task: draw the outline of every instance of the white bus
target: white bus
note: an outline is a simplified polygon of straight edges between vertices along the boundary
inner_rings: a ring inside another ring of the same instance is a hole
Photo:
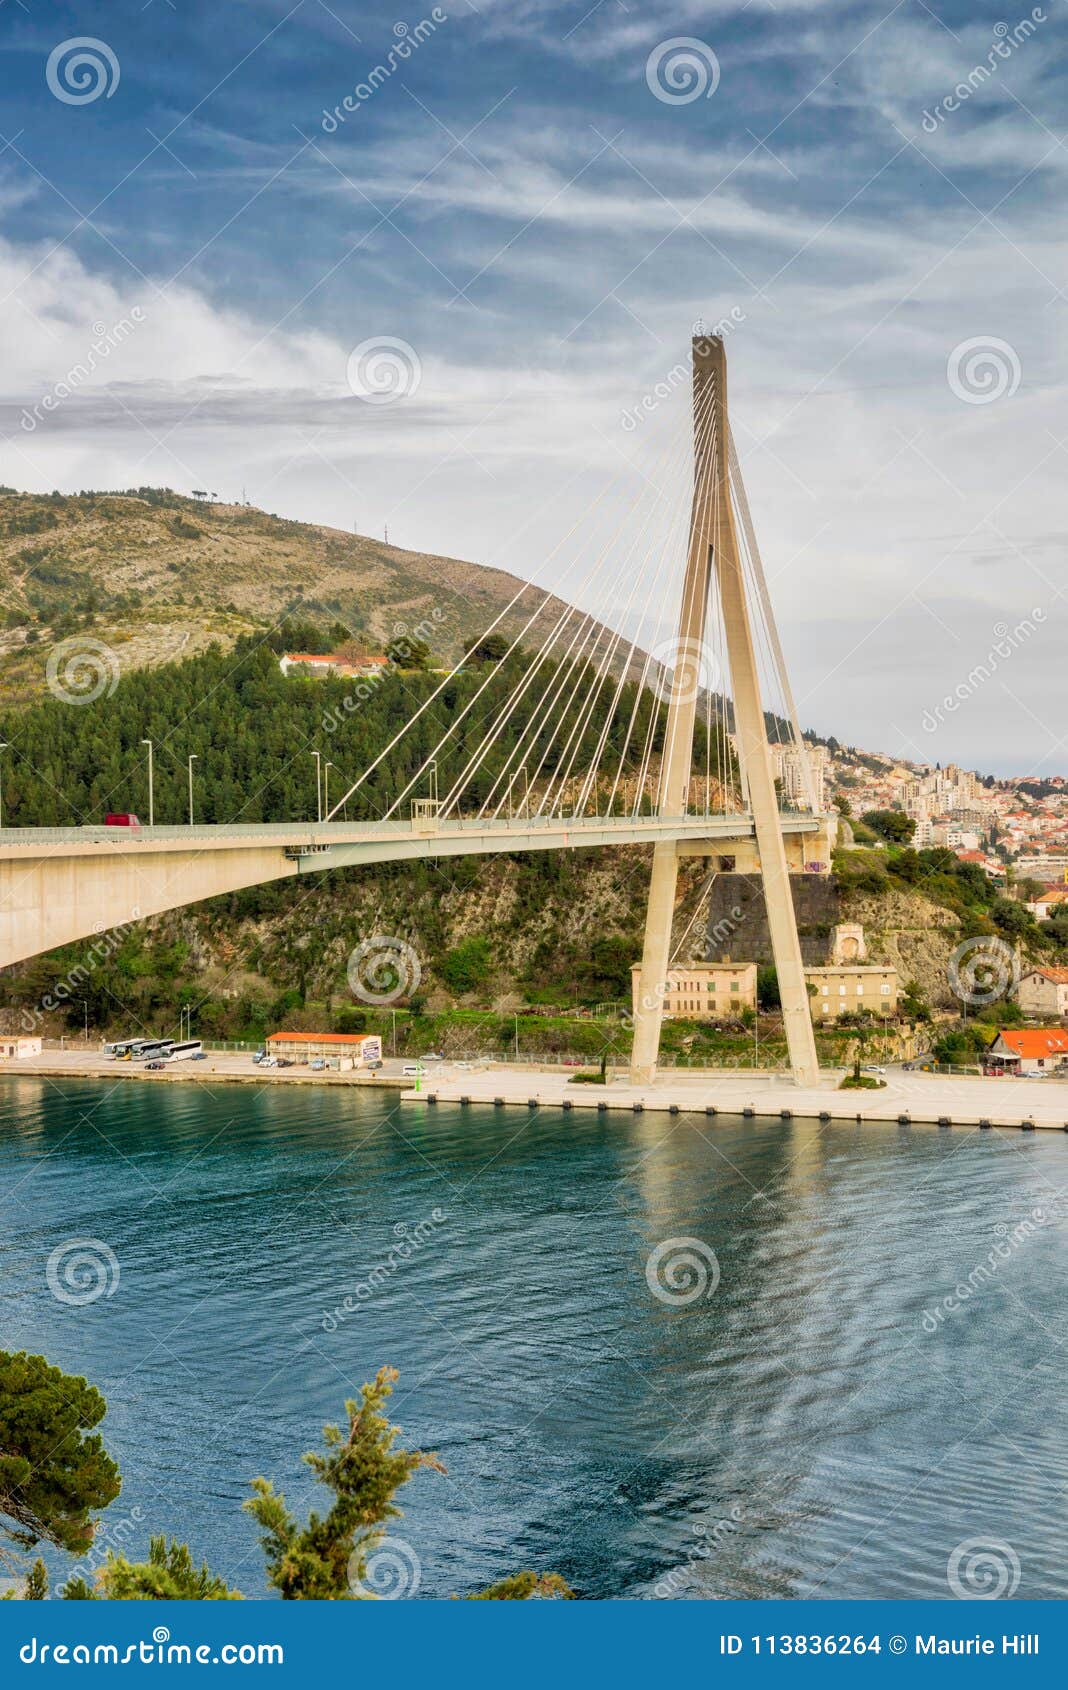
[[[172,1048],[175,1041],[149,1038],[136,1038],[118,1041],[105,1046],[105,1053],[117,1060],[135,1060],[157,1058],[167,1056]]]
[[[177,1061],[195,1059],[199,1059],[204,1055],[202,1041],[198,1039],[171,1043],[170,1048],[164,1053],[169,1061]]]

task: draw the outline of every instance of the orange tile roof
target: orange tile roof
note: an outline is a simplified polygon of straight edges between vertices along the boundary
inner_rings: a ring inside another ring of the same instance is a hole
[[[293,1042],[350,1043],[361,1040],[368,1035],[358,1034],[321,1033],[301,1031],[279,1031],[267,1035],[267,1043],[276,1040],[285,1040]]]
[[[1057,984],[1068,984],[1068,968],[1060,967],[1046,967],[1030,970],[1031,974],[1039,976]]]
[[[1001,1029],[998,1035],[1002,1043],[1017,1057],[1033,1059],[1060,1052],[1068,1053],[1068,1030],[1053,1028],[1040,1029]]]

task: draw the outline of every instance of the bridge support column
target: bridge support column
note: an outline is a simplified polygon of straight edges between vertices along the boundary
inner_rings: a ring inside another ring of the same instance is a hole
[[[736,532],[729,471],[730,445],[724,343],[719,337],[699,336],[693,341],[694,485],[687,561],[665,735],[659,795],[660,814],[670,816],[686,814],[697,697],[713,569],[718,590],[729,665],[740,775],[752,814],[792,1072],[797,1084],[812,1084],[819,1078],[815,1042],[762,704],[743,565]],[[670,964],[670,945],[677,875],[677,848],[657,845],[654,855],[634,1028],[630,1077],[633,1083],[646,1084],[655,1078],[664,1001]]]
[[[660,842],[654,846],[643,953],[634,1012],[630,1079],[633,1084],[650,1084],[656,1076],[665,992],[670,960],[670,947],[678,870],[678,851],[675,842]]]

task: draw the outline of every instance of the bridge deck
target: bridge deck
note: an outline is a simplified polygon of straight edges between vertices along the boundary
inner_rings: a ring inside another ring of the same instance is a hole
[[[332,853],[340,848],[368,849],[399,847],[398,854],[405,855],[414,840],[430,855],[459,848],[477,851],[483,842],[492,849],[525,850],[601,844],[652,843],[659,839],[750,838],[754,829],[749,813],[738,812],[711,815],[633,817],[623,816],[563,818],[553,817],[419,821],[236,824],[126,828],[93,825],[69,828],[6,829],[0,831],[0,859],[29,860],[44,856],[87,856],[243,850],[274,846],[294,855]],[[783,813],[783,831],[794,834],[817,831],[823,818],[809,814]]]

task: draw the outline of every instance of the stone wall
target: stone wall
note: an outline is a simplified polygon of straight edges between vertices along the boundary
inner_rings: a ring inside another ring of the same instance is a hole
[[[706,956],[708,961],[753,961],[763,965],[772,963],[771,941],[760,875],[722,872],[712,884],[705,934]],[[832,875],[800,874],[789,877],[804,963],[812,967],[826,964],[830,958],[832,928],[841,920],[837,882]]]

